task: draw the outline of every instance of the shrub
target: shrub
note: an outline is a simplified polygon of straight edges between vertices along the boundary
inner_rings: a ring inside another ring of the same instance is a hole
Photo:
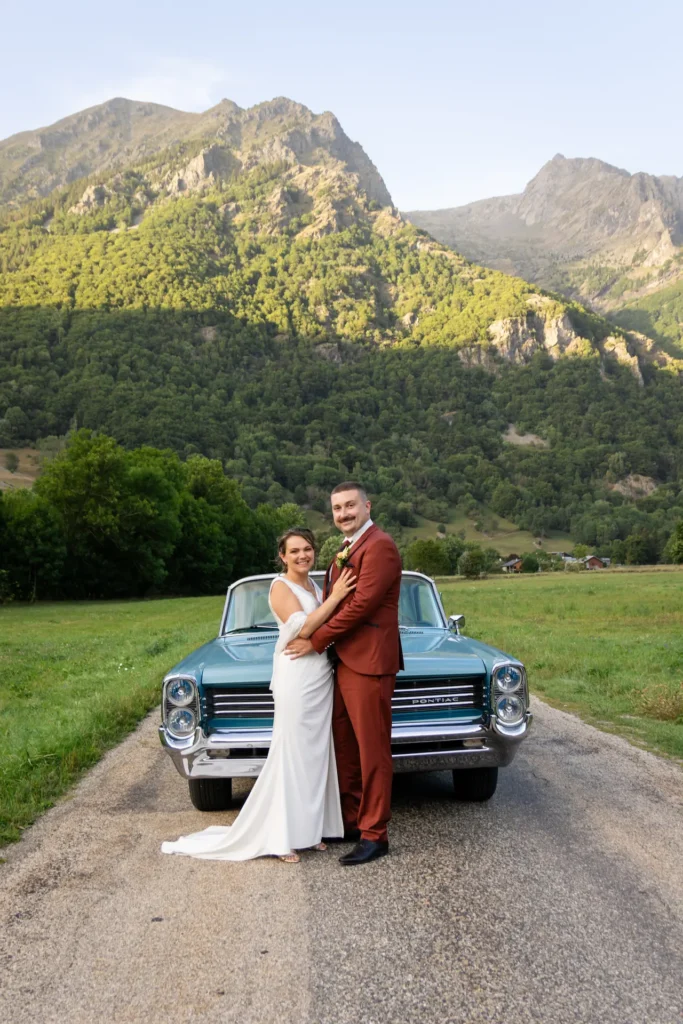
[[[663,721],[683,722],[683,683],[673,693],[668,687],[661,685],[644,690],[639,696],[637,703],[640,711],[645,716]]]
[[[462,553],[459,562],[459,573],[467,578],[477,578],[486,570],[486,560],[483,550],[476,548],[471,548]]]

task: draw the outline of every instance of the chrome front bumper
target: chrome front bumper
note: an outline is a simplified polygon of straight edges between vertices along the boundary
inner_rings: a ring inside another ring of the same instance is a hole
[[[505,766],[511,762],[519,744],[530,730],[533,714],[528,711],[523,722],[513,727],[502,726],[494,717],[487,722],[469,723],[414,723],[392,727],[392,752],[394,772],[438,771],[456,768],[490,767]],[[260,774],[272,736],[272,729],[219,729],[206,736],[200,728],[187,740],[174,740],[162,724],[159,729],[160,738],[180,774],[187,778],[215,778],[254,777]]]

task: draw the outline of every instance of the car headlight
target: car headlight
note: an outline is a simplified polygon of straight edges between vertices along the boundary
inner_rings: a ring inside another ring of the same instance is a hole
[[[493,682],[498,692],[507,694],[512,693],[518,690],[523,681],[523,676],[521,671],[518,667],[508,664],[497,666],[493,673]]]
[[[174,735],[180,738],[184,738],[193,733],[196,727],[196,716],[194,712],[186,707],[174,707],[169,711],[166,721],[166,725],[169,731]]]
[[[166,694],[169,701],[176,706],[183,707],[188,705],[193,701],[195,694],[195,688],[190,680],[182,678],[174,679],[167,685]]]
[[[516,725],[524,718],[525,710],[525,702],[518,696],[513,694],[500,697],[496,703],[496,715],[501,723],[507,725]]]
[[[518,725],[524,721],[528,702],[528,693],[526,673],[524,667],[521,663],[513,663],[509,661],[501,661],[493,665],[491,676],[491,705],[497,721],[500,725],[513,727]]]

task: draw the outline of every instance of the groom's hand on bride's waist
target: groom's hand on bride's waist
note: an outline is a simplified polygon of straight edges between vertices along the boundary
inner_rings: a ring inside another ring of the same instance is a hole
[[[284,652],[286,655],[293,659],[299,658],[308,654],[314,650],[312,643],[309,639],[299,638],[295,638],[286,645]]]

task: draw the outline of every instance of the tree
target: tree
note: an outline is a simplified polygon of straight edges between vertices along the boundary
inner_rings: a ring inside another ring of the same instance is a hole
[[[451,563],[443,541],[429,540],[417,540],[408,546],[405,552],[405,568],[418,571],[430,576],[447,575],[451,573]]]
[[[483,551],[486,573],[501,571],[502,561],[501,557],[497,549],[491,548],[484,548]]]
[[[516,486],[507,481],[501,481],[496,487],[491,497],[490,505],[494,512],[504,517],[513,518],[520,503],[521,499],[521,492]]]
[[[411,504],[407,502],[399,502],[394,505],[392,501],[386,509],[387,514],[392,515],[394,522],[402,526],[409,527],[416,527],[419,521],[415,515]]]
[[[189,593],[219,593],[240,576],[262,571],[268,567],[269,556],[274,558],[275,538],[283,522],[288,522],[299,509],[292,505],[278,516],[278,510],[263,507],[254,515],[242,498],[238,484],[226,476],[220,461],[193,454],[183,466],[184,488],[181,493],[179,515],[181,530],[176,546],[168,561],[168,579],[164,588]]]
[[[521,572],[526,573],[535,573],[539,571],[539,561],[537,557],[534,553],[526,553],[522,558]]]
[[[293,502],[288,502],[278,506],[274,506],[263,503],[257,506],[256,512],[261,521],[273,534],[275,538],[291,527],[307,527],[305,511]]]
[[[458,566],[459,560],[465,548],[465,543],[463,538],[459,535],[447,534],[442,542],[448,556],[450,573],[455,575],[458,571]]]
[[[181,531],[179,515],[182,468],[177,456],[147,448],[127,452],[109,437],[82,430],[72,435],[65,450],[48,464],[35,486],[36,492],[50,504],[60,517],[68,553],[63,579],[64,592],[70,597],[104,597],[142,595],[152,587],[160,587],[166,576],[166,561],[172,553]]]
[[[485,571],[486,561],[483,551],[479,548],[473,547],[464,551],[459,561],[459,573],[467,578],[478,578]]]
[[[683,564],[683,518],[676,525],[664,549],[663,560],[670,563],[677,564]]]
[[[611,560],[615,563],[622,564],[626,562],[626,546],[624,541],[620,539],[617,539],[612,542],[610,553]]]
[[[554,572],[562,570],[565,567],[561,557],[552,554],[544,550],[539,550],[535,555],[542,571],[547,572]]]
[[[13,474],[16,472],[19,466],[19,459],[16,453],[12,451],[10,451],[5,454],[5,466],[8,471]]]
[[[44,599],[58,594],[61,576],[67,552],[59,516],[53,507],[43,498],[27,489],[8,491],[2,496],[0,538],[0,571],[3,575],[3,586],[6,596],[10,594],[20,600]]]
[[[658,562],[659,556],[659,547],[656,535],[646,528],[642,527],[628,536],[625,541],[626,563],[630,565],[639,564],[654,564]]]
[[[316,567],[325,571],[332,560],[343,542],[343,538],[341,534],[334,534],[326,539],[320,548],[317,555]]]

